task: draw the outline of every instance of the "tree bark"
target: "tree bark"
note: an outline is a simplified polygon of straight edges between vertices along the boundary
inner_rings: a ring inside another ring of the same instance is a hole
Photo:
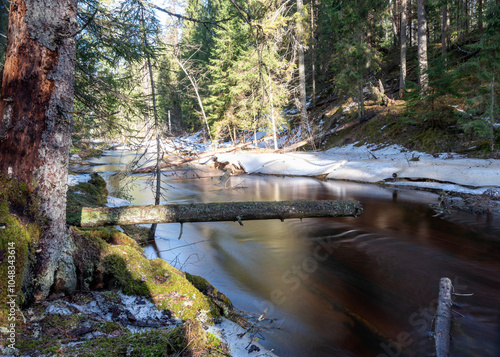
[[[221,221],[237,221],[241,223],[246,220],[278,219],[320,217],[334,217],[359,216],[363,211],[359,202],[355,201],[286,201],[264,202],[230,202],[208,203],[176,204],[168,205],[130,206],[106,208],[82,208],[81,227],[91,227],[117,225],[160,223],[210,222]]]
[[[400,53],[400,84],[399,82],[400,98],[403,97],[406,79],[407,70],[406,67],[406,60],[407,44],[406,33],[407,23],[406,10],[407,12],[406,5],[406,0],[401,0],[401,41],[400,39],[401,44]]]
[[[41,0],[16,0],[11,3],[6,58],[1,81],[2,85],[0,97],[0,172],[15,177],[31,186],[39,202],[39,212],[42,223],[41,236],[36,248],[36,254],[33,269],[35,280],[32,298],[38,301],[46,298],[54,279],[54,274],[66,237],[66,210],[67,172],[72,121],[75,55],[76,50],[74,37],[77,27],[76,12],[78,7],[75,0],[46,1]]]
[[[147,63],[149,72],[151,87],[151,92],[153,104],[154,125],[156,140],[156,154],[155,177],[156,181],[155,190],[155,205],[159,205],[161,196],[161,161],[162,157],[161,152],[159,120],[157,111],[156,102],[155,84],[154,81],[152,66],[150,57],[147,54]],[[150,229],[148,235],[149,240],[154,240],[156,229],[157,228],[156,224],[153,224]]]
[[[446,0],[443,6],[442,4],[441,13],[441,32],[442,48],[441,46],[443,60],[446,60],[447,53],[447,49],[449,45],[449,38],[448,40],[449,32],[449,28],[450,22],[448,10],[448,5]]]
[[[427,71],[428,67],[427,50],[427,22],[425,8],[425,0],[417,0],[418,11],[418,54],[419,74],[420,94],[423,95],[428,91],[428,76]]]
[[[178,56],[174,56],[179,65],[190,81],[195,91],[202,115],[207,128],[208,135],[212,144],[213,144],[213,141],[209,125],[208,120],[205,113],[201,98],[199,94],[197,86],[190,74],[187,71],[182,63],[177,57]]]
[[[299,18],[297,21],[297,39],[298,43],[299,79],[299,89],[301,117],[301,123],[302,135],[305,135],[309,130],[308,119],[307,115],[306,94],[305,66],[304,63],[304,53],[302,40],[303,36],[303,30],[301,22],[303,18],[303,0],[297,0],[297,11],[299,14]]]
[[[437,357],[446,357],[449,355],[450,339],[451,315],[451,310],[452,302],[451,298],[452,284],[450,278],[441,278],[439,288],[439,292],[438,305],[436,314],[435,333],[435,344]]]
[[[483,31],[483,0],[478,0],[478,29],[481,34]]]
[[[310,27],[311,25],[311,78],[312,84],[311,103],[311,107],[314,108],[316,104],[316,81],[315,77],[316,73],[315,62],[315,31],[314,22],[315,10],[314,6],[315,4],[315,0],[311,0]]]

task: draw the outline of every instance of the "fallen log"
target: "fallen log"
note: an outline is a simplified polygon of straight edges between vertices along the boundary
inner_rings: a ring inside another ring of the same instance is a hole
[[[339,201],[326,200],[322,201],[284,201],[262,202],[231,202],[154,205],[132,206],[97,208],[82,208],[81,227],[88,227],[156,223],[170,223],[228,221],[238,221],[241,225],[244,220],[278,219],[320,217],[334,217],[359,216],[362,212],[362,207],[358,201]]]
[[[250,142],[243,143],[232,147],[218,150],[217,151],[209,152],[194,156],[190,156],[167,162],[165,162],[160,165],[160,169],[163,169],[180,165],[197,160],[213,156],[218,154],[225,153],[237,150],[250,145],[255,144],[255,140]],[[152,172],[156,170],[156,165],[150,166],[138,169],[132,171],[132,174],[143,173],[148,173]],[[258,143],[266,140],[273,139],[270,137],[264,137],[256,141]]]
[[[445,277],[446,278],[441,278],[439,288],[439,294],[435,327],[435,344],[437,357],[446,357],[449,355],[450,341],[451,313],[452,300],[451,299],[452,283],[450,279]]]

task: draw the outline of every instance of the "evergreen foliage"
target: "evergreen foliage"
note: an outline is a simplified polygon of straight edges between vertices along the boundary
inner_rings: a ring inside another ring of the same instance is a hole
[[[0,72],[3,67],[3,64],[5,60],[5,54],[7,43],[7,37],[8,15],[8,2],[5,0],[0,0]],[[0,83],[1,85],[1,78]]]

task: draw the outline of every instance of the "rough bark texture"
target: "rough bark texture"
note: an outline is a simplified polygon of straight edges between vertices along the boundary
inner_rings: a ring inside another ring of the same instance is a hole
[[[449,353],[450,341],[451,313],[452,300],[451,299],[452,284],[450,279],[445,277],[440,280],[438,304],[436,316],[435,331],[435,344],[437,357],[447,357]]]
[[[77,5],[75,0],[46,1],[42,0],[16,0],[11,4],[6,59],[2,75],[2,86],[0,98],[0,172],[15,177],[31,186],[40,203],[40,215],[44,224],[42,236],[39,243],[34,269],[35,278],[35,288],[33,297],[37,300],[44,299],[48,294],[66,234],[65,220],[68,158],[71,130],[74,76],[75,54],[75,40],[71,35],[77,29],[76,14]]]
[[[157,223],[231,221],[237,221],[271,219],[303,218],[312,217],[332,217],[357,216],[362,213],[362,208],[359,202],[355,201],[288,201],[266,202],[234,202],[179,204],[165,205],[131,206],[107,208],[82,208],[81,227],[89,227],[117,225]]]
[[[427,23],[425,7],[425,0],[418,0],[417,4],[418,20],[418,53],[419,75],[419,81],[421,92],[421,94],[425,94],[428,90],[428,76],[427,71],[428,67],[427,50]]]

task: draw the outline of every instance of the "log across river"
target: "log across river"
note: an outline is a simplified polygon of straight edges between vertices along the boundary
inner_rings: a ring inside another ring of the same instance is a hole
[[[116,225],[155,223],[213,222],[218,221],[237,221],[243,226],[243,221],[250,220],[278,219],[322,217],[335,217],[358,216],[362,213],[362,208],[358,201],[341,201],[323,200],[321,201],[288,201],[266,202],[232,202],[202,203],[116,207],[108,208],[83,208],[81,222],[82,227],[90,227]]]
[[[224,188],[215,184],[222,173],[202,166],[190,166],[163,171],[164,201],[173,204],[280,201],[359,201],[364,213],[356,217],[346,217],[273,220],[243,220],[244,227],[235,222],[208,222],[184,224],[182,238],[178,239],[180,230],[179,223],[158,224],[156,243],[144,247],[147,258],[162,258],[181,270],[206,278],[218,289],[226,294],[239,309],[259,315],[267,308],[269,320],[263,321],[259,341],[280,356],[296,357],[377,357],[432,356],[436,354],[435,341],[428,336],[434,331],[440,279],[448,276],[453,284],[450,357],[500,357],[500,223],[497,216],[477,216],[456,212],[448,216],[438,216],[428,205],[437,202],[438,194],[349,182],[323,181],[312,178],[247,175],[231,176]],[[100,161],[107,166],[93,166],[107,178],[111,196],[124,188],[111,178],[112,171],[117,171],[128,158],[138,156],[131,152],[108,152]],[[133,184],[127,192],[133,205],[148,205],[155,201],[149,188],[150,180],[147,174],[135,174]]]

